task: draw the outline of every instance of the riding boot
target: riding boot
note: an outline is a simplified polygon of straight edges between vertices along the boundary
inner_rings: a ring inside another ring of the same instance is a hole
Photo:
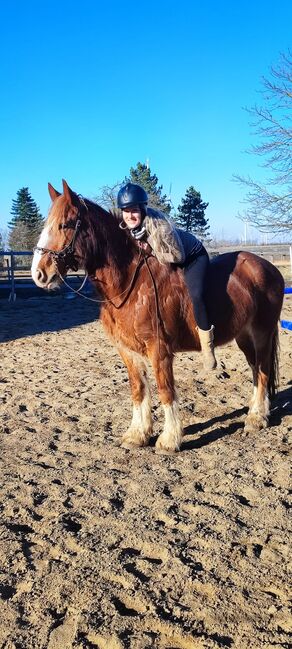
[[[213,324],[209,330],[203,330],[198,327],[197,328],[201,345],[201,348],[203,355],[204,368],[207,370],[214,370],[217,366],[217,362],[214,353],[214,326]]]

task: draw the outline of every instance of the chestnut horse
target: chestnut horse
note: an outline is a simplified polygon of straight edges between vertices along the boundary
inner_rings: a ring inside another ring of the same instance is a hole
[[[59,286],[69,269],[85,269],[102,298],[101,317],[105,329],[116,345],[128,371],[133,403],[133,414],[131,423],[121,441],[126,448],[146,446],[152,433],[151,407],[145,357],[149,359],[153,368],[165,416],[164,428],[156,443],[156,448],[164,453],[179,450],[182,438],[182,430],[173,376],[173,359],[176,352],[201,350],[191,302],[184,280],[183,271],[175,265],[160,264],[154,256],[145,253],[127,231],[119,228],[119,218],[93,202],[78,195],[63,180],[63,194],[58,193],[49,183],[49,192],[53,203],[33,257],[32,276],[38,287],[53,289]],[[271,263],[248,252],[234,252],[217,256],[210,264],[205,297],[210,320],[215,326],[215,345],[222,345],[234,339],[245,355],[253,374],[253,394],[245,424],[246,431],[256,431],[267,426],[269,411],[269,397],[274,396],[277,380],[278,356],[278,321],[282,305],[284,285],[282,275]]]

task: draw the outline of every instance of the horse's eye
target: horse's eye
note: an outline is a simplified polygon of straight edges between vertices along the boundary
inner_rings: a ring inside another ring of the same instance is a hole
[[[58,230],[63,230],[72,228],[73,227],[72,225],[72,221],[67,221],[69,222],[59,224],[58,228],[60,229]]]

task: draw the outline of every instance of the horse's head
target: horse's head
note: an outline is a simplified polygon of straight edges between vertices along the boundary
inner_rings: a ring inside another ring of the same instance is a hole
[[[59,287],[61,280],[60,276],[64,276],[69,269],[76,270],[80,265],[80,261],[76,253],[76,241],[82,225],[81,213],[87,209],[83,200],[69,188],[68,184],[63,179],[63,195],[54,189],[50,183],[48,184],[49,193],[53,203],[43,230],[34,252],[31,271],[33,280],[39,287],[47,289],[53,289]]]

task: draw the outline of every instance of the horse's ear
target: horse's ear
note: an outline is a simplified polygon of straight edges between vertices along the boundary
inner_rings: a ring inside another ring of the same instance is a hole
[[[63,178],[62,182],[63,184],[63,192],[66,199],[71,205],[75,205],[78,203],[78,199],[76,195],[70,188],[65,180]]]
[[[50,197],[53,202],[55,201],[57,197],[61,195],[49,182],[48,184],[48,189]]]

